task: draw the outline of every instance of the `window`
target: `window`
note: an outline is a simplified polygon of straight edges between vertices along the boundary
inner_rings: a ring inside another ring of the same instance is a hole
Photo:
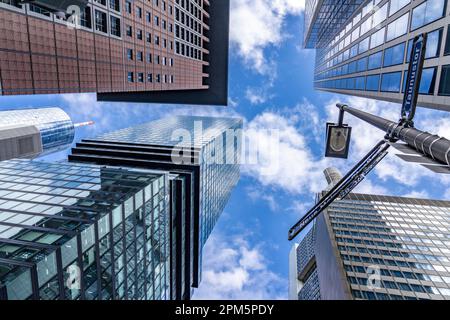
[[[369,58],[365,57],[360,59],[357,61],[357,72],[362,72],[367,70],[367,67],[368,59]]]
[[[120,37],[121,35],[121,23],[120,19],[111,15],[110,17],[111,25],[111,34],[115,36]]]
[[[361,24],[361,29],[360,34],[363,35],[370,31],[370,30],[372,26],[372,17],[369,17],[366,21]]]
[[[448,26],[446,42],[445,46],[444,55],[450,55],[450,25]]]
[[[105,33],[107,33],[107,17],[106,13],[103,12],[98,10],[95,10],[95,26],[96,30]]]
[[[400,10],[408,4],[410,3],[410,0],[391,0],[389,14],[389,16],[391,16]]]
[[[435,31],[428,33],[427,42],[426,54],[425,59],[434,58],[440,56],[440,52],[441,44],[443,29],[440,29]]]
[[[356,57],[354,56],[358,55],[358,44],[357,44],[353,46],[352,46],[350,50],[350,57]]]
[[[384,27],[375,33],[371,35],[370,40],[371,38],[370,45],[370,49],[372,49],[383,44],[384,40],[385,30],[386,28]]]
[[[367,51],[368,51],[369,47],[369,43],[370,39],[369,37],[363,40],[359,43],[359,54],[361,54]]]
[[[407,33],[408,27],[409,13],[404,14],[404,15],[388,25],[387,32],[387,37],[386,41],[389,41],[399,37]]]
[[[129,83],[130,81],[130,83],[134,82],[134,73],[132,72],[128,72],[128,76],[127,77]]]
[[[382,62],[382,56],[383,52],[381,51],[379,52],[378,52],[369,56],[368,61],[368,69],[370,70],[374,69],[381,68]]]
[[[127,49],[127,56],[128,60],[133,60],[133,50],[131,49]]]
[[[445,65],[443,66],[442,67],[442,71],[441,75],[439,91],[439,95],[448,96],[450,96],[450,65]]]
[[[360,23],[361,17],[361,13],[359,12],[353,19],[353,23],[354,27],[359,21]]]
[[[346,81],[346,89],[350,90],[354,90],[355,88],[355,78],[347,78]]]
[[[386,3],[385,5],[376,11],[373,15],[373,22],[372,26],[375,27],[376,27],[384,21],[386,20],[387,16],[387,12],[388,4]]]
[[[348,65],[348,73],[351,74],[356,72],[356,65],[357,67],[356,61],[352,61],[354,62],[350,62]]]
[[[426,94],[430,95],[434,94],[434,89],[436,85],[436,79],[437,69],[438,68],[434,67],[433,68],[429,68],[423,69],[422,73],[422,77],[420,81],[419,92],[421,94]],[[408,71],[406,70],[403,74],[403,85],[402,92],[405,92],[406,86],[406,81],[408,81]]]
[[[139,29],[139,30],[136,31],[136,37],[138,40],[142,40],[143,38],[143,31]]]
[[[110,7],[110,9],[114,10],[118,12],[120,12],[120,0],[111,0],[109,1]]]
[[[358,90],[364,90],[365,84],[365,77],[357,77],[356,80],[355,89]]]
[[[384,57],[383,67],[386,67],[394,65],[402,64],[404,60],[405,47],[405,43],[401,43],[401,44],[391,47],[385,50]]]
[[[387,73],[382,75],[381,87],[381,91],[386,92],[399,92],[400,90],[400,85],[402,72],[395,72],[393,73]]]
[[[362,17],[366,16],[369,13],[373,10],[373,1],[370,1],[364,8],[363,6],[362,13]]]
[[[151,73],[150,72],[147,76],[147,82],[152,83],[153,81],[153,74]]]
[[[435,67],[431,68],[423,69],[420,85],[419,92],[420,94],[429,95],[433,95],[434,93],[436,81],[437,67]]]
[[[81,26],[91,29],[92,25],[91,20],[91,9],[90,7],[86,7],[84,12],[82,12],[80,18],[81,22]]]
[[[126,0],[125,5],[125,9],[126,13],[131,14],[132,10],[132,5],[131,0]]]
[[[142,17],[142,9],[140,7],[136,6],[136,15],[140,20]]]
[[[440,56],[440,51],[442,38],[442,34],[443,30],[439,29],[429,33],[428,32],[427,45],[425,58],[427,59],[434,58]],[[410,59],[413,42],[413,39],[410,39],[408,43],[408,50],[406,58],[406,62],[409,63]]]
[[[411,28],[411,30],[417,29],[442,17],[443,17],[444,13],[444,8],[445,10],[447,0],[428,0],[420,5],[413,9]]]
[[[143,52],[142,51],[138,51],[137,54],[137,61],[143,61]]]
[[[367,76],[366,85],[366,90],[369,91],[378,91],[379,89],[379,87],[380,75],[373,75],[371,76]]]
[[[144,74],[140,72],[139,74],[138,72],[138,82],[143,83],[144,81]]]
[[[354,42],[359,38],[360,34],[360,29],[359,27],[357,28],[352,32],[351,36],[352,42]]]
[[[130,37],[134,36],[133,35],[132,26],[128,25],[126,27],[126,35]]]

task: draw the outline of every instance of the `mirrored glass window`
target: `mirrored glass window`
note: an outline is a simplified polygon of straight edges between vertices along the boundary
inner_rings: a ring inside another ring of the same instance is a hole
[[[379,52],[378,52],[369,56],[368,61],[368,69],[370,70],[380,68],[382,64],[382,56],[383,52],[381,51]]]
[[[381,91],[386,92],[399,92],[400,90],[400,85],[402,72],[394,72],[394,73],[390,73],[384,74],[382,75],[381,90]]]
[[[383,66],[385,67],[395,65],[402,64],[404,59],[405,46],[405,42],[390,48],[386,49],[384,55],[384,59]]]
[[[390,16],[394,14],[410,3],[410,0],[392,0],[390,1],[390,5],[389,16]]]
[[[413,12],[411,26],[411,30],[417,29],[442,17],[443,17],[445,8],[446,8],[446,4],[447,0],[428,0],[415,8],[414,7]]]
[[[445,48],[444,53],[446,55],[450,55],[450,26],[448,26],[447,33]]]
[[[370,49],[372,49],[383,44],[384,43],[385,33],[385,29],[387,28],[383,28],[370,36]]]
[[[366,83],[366,90],[369,91],[378,91],[379,89],[380,75],[370,75],[372,76],[367,76]]]
[[[446,65],[442,67],[441,77],[440,82],[439,95],[450,96],[450,65]]]
[[[409,13],[404,14],[404,15],[388,25],[387,32],[387,37],[386,41],[389,41],[399,37],[405,34],[407,34],[406,33],[408,29]]]

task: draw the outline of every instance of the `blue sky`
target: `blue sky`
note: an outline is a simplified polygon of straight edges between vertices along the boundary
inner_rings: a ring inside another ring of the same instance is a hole
[[[95,95],[81,94],[10,97],[0,97],[0,109],[31,107],[58,106],[67,111],[74,121],[95,120],[96,126],[79,129],[76,140],[144,122],[170,114],[217,115],[238,115],[244,118],[246,127],[260,144],[261,156],[277,160],[280,165],[276,172],[266,174],[261,165],[244,165],[240,182],[206,246],[204,253],[203,282],[194,297],[198,299],[287,299],[288,254],[292,244],[287,241],[287,231],[312,205],[315,194],[326,186],[322,173],[324,168],[333,165],[345,172],[382,137],[383,133],[349,116],[345,120],[354,127],[350,160],[332,160],[323,158],[325,121],[337,121],[336,103],[340,101],[396,121],[400,111],[399,105],[313,91],[314,51],[301,49],[303,30],[303,0],[232,0],[231,30],[230,103],[228,108],[211,107],[115,104],[95,102]],[[450,178],[430,173],[418,166],[403,163],[391,154],[383,162],[357,190],[361,192],[442,199],[450,199]],[[447,113],[420,108],[417,114],[417,126],[450,138],[450,117]],[[278,129],[280,140],[276,151],[265,143],[270,138],[266,132],[271,129]],[[62,152],[43,160],[65,159],[67,152]]]

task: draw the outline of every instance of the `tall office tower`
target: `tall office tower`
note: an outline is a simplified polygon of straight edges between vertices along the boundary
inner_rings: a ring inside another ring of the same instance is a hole
[[[308,248],[307,244],[314,242],[314,251],[313,255],[307,250],[300,251],[299,261],[311,261],[308,263],[301,263],[298,274],[301,281],[307,275],[317,275],[321,299],[450,299],[450,253],[449,214],[450,202],[444,201],[361,194],[350,194],[344,199],[337,200],[318,217],[310,234],[298,246]],[[306,285],[299,291],[299,296],[306,300],[316,296],[315,287]]]
[[[299,243],[301,244],[294,245],[290,253],[289,260],[290,258],[289,267],[289,300],[320,300],[320,289],[316,263],[315,260],[315,230],[314,229],[309,230],[304,239]]]
[[[214,1],[202,0],[71,0],[64,1],[40,0],[25,1],[14,0],[0,0],[0,95],[73,93],[80,92],[97,92],[99,100],[118,100],[148,102],[196,103],[226,104],[227,82],[229,0]]]
[[[201,279],[202,249],[239,179],[240,172],[239,168],[242,124],[242,119],[181,116],[175,116],[154,121],[141,125],[105,134],[95,139],[87,139],[77,144],[68,161],[116,166],[126,166],[165,171],[183,177],[183,182],[179,186],[171,185],[172,189],[173,199],[183,199],[180,203],[171,205],[171,216],[171,237],[172,269],[171,278],[173,282],[171,297],[175,299],[190,299],[193,289],[198,286]]]
[[[26,160],[0,161],[0,300],[46,299],[50,300],[59,299],[75,300],[82,299],[168,299],[170,294],[169,233],[169,175],[140,169],[103,167],[91,165],[69,164],[55,164]]]
[[[305,28],[304,47],[317,49],[314,86],[320,90],[388,101],[402,103],[413,39],[417,34],[428,33],[426,59],[420,87],[420,93],[418,102],[420,106],[450,111],[450,7],[447,0],[345,0],[327,1],[308,0],[305,13]]]
[[[79,126],[92,124],[92,122],[78,124],[74,124],[68,115],[61,108],[42,108],[40,109],[28,109],[0,111],[0,161],[16,158],[34,158],[38,156],[47,155],[51,153],[60,151],[69,147],[73,142],[75,134],[75,127]]]

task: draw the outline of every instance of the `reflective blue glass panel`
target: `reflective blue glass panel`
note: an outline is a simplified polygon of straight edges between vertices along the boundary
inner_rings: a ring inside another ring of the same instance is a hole
[[[368,69],[370,70],[380,68],[382,64],[382,56],[383,52],[381,51],[379,52],[378,52],[369,56],[368,61]]]
[[[411,31],[419,28],[440,18],[444,16],[447,0],[428,0],[420,5],[413,9],[413,12],[411,26]]]
[[[382,74],[381,91],[384,92],[399,92],[400,90],[400,85],[402,72],[396,72],[392,73]]]
[[[380,75],[370,75],[372,76],[367,76],[366,83],[366,90],[369,91],[378,91],[379,89]]]
[[[432,67],[434,68],[427,68],[423,70],[422,75],[419,91],[420,94],[426,95],[430,95],[434,94],[434,91],[436,83],[437,67]],[[407,75],[408,71],[405,71],[404,74],[402,90],[403,93],[405,91],[407,79]]]
[[[442,70],[440,82],[439,95],[450,96],[450,65],[446,65],[442,67]]]
[[[367,70],[367,62],[368,58],[366,57],[364,58],[362,58],[358,60],[357,65],[357,70],[358,72],[362,72]]]
[[[384,59],[383,66],[385,67],[395,65],[402,64],[404,60],[405,44],[406,43],[402,43],[400,44],[390,48],[386,49],[384,53]]]

